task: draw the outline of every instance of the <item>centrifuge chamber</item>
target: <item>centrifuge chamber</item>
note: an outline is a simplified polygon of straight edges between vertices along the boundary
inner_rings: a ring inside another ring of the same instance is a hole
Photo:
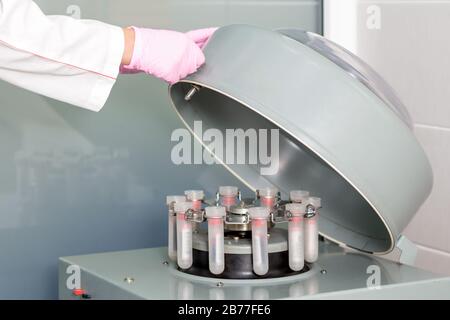
[[[407,111],[390,88],[369,66],[344,49],[320,36],[300,30],[287,30],[271,31],[247,25],[231,25],[217,30],[204,49],[206,63],[199,71],[170,87],[169,92],[175,110],[185,125],[206,149],[214,153],[194,129],[194,121],[201,121],[203,132],[209,129],[218,129],[225,135],[227,129],[279,129],[279,170],[273,174],[261,175],[262,164],[228,164],[226,157],[215,154],[217,160],[252,190],[274,185],[286,198],[290,190],[302,188],[320,196],[324,200],[318,229],[323,236],[333,241],[365,252],[383,254],[391,251],[404,228],[430,193],[432,185],[432,172],[428,161],[412,130]]]

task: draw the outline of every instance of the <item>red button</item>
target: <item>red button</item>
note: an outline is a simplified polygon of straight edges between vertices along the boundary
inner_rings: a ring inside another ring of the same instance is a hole
[[[86,291],[82,289],[75,289],[72,291],[73,295],[78,296],[80,296],[86,293]]]

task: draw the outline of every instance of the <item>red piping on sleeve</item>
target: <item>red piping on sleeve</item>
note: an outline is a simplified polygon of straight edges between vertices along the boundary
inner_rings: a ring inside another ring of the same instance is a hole
[[[114,80],[117,78],[104,74],[91,70],[83,68],[70,64],[59,61],[46,57],[43,56],[30,51],[18,48],[2,40],[0,40],[0,44],[3,44],[8,47],[12,49],[27,53],[35,56],[45,60],[65,65],[74,68],[105,77]]]

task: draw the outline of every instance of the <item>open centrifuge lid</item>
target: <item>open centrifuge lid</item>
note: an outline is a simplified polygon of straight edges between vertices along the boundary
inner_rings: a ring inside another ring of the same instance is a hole
[[[320,233],[331,240],[363,251],[382,254],[392,250],[400,233],[429,194],[432,184],[432,172],[426,156],[411,131],[408,114],[388,85],[362,61],[337,45],[317,35],[299,30],[281,30],[276,32],[245,25],[231,25],[217,30],[205,48],[206,64],[196,73],[170,87],[170,95],[175,109],[183,122],[199,141],[208,149],[198,132],[194,132],[194,121],[201,121],[203,133],[212,127],[225,133],[225,129],[279,129],[279,171],[273,175],[261,175],[261,165],[242,165],[230,164],[219,154],[215,155],[227,169],[253,190],[267,186],[276,186],[286,198],[292,189],[305,189],[323,199],[319,227]],[[199,89],[189,100],[185,97],[194,87]]]

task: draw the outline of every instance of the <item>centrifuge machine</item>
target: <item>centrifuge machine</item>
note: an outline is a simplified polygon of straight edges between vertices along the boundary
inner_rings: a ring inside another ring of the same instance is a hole
[[[450,298],[450,280],[410,266],[415,259],[415,246],[401,233],[431,191],[432,173],[428,160],[414,136],[407,111],[387,84],[366,64],[344,49],[320,36],[300,30],[271,31],[244,25],[233,25],[218,29],[205,47],[206,64],[196,73],[170,87],[169,94],[174,110],[184,124],[212,155],[252,192],[250,198],[233,186],[218,186],[217,190],[188,190],[183,194],[167,196],[168,247],[96,254],[61,258],[59,264],[59,294],[62,299],[98,298],[193,299],[366,298]],[[225,134],[227,129],[265,129],[277,133],[277,145],[263,146],[279,156],[275,172],[264,172],[265,163],[235,164],[205,142],[195,129],[196,121],[201,121],[204,130],[212,129]],[[399,257],[399,263],[388,260],[382,256],[394,251]]]

